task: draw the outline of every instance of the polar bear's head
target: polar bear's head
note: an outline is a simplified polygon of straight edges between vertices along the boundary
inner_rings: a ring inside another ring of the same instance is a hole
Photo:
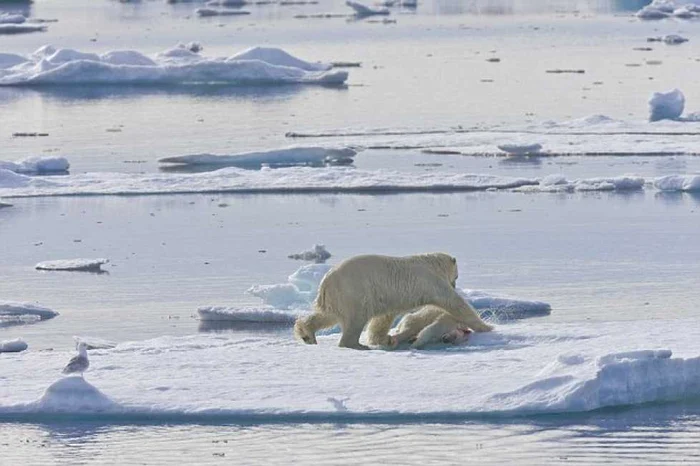
[[[444,253],[429,253],[421,256],[437,275],[443,278],[450,283],[453,288],[456,288],[456,281],[458,278],[458,270],[456,258]]]
[[[295,323],[294,328],[294,334],[297,339],[307,344],[317,344],[315,333],[310,331],[303,318],[298,318]]]

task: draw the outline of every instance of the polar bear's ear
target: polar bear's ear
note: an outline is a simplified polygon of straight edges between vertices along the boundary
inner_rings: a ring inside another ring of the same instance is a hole
[[[455,264],[456,264],[456,259],[455,257],[451,257],[452,263]]]

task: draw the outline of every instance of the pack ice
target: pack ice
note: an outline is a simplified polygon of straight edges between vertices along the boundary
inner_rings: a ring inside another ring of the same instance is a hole
[[[344,83],[349,75],[346,71],[331,70],[331,65],[303,61],[278,48],[255,47],[229,57],[206,57],[184,45],[180,45],[162,52],[151,58],[133,50],[116,50],[101,54],[92,53],[46,45],[27,57],[11,54],[4,54],[0,63],[0,86],[31,86],[45,84],[226,84],[237,85],[288,84],[317,84],[336,85]]]

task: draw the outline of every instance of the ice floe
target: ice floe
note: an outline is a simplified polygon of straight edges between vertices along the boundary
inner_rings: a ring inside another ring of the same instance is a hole
[[[0,327],[33,323],[44,320],[49,320],[59,315],[58,312],[48,308],[30,303],[9,301],[0,301]]]
[[[45,31],[46,27],[42,25],[28,23],[26,17],[20,14],[9,13],[5,12],[6,13],[0,13],[0,35],[5,34],[14,34]]]
[[[331,257],[331,253],[326,249],[324,245],[317,244],[310,250],[304,251],[300,253],[295,253],[288,255],[288,258],[296,260],[313,261],[317,263],[322,263]]]
[[[335,420],[386,421],[411,419],[436,422],[488,415],[503,417],[557,413],[586,412],[604,408],[695,399],[700,395],[700,322],[696,320],[635,321],[631,322],[578,322],[574,323],[522,322],[498,326],[494,332],[472,335],[468,345],[417,351],[411,350],[355,352],[336,347],[339,335],[320,336],[318,345],[301,345],[288,335],[227,336],[206,334],[121,343],[114,348],[91,352],[94,367],[87,382],[78,377],[56,378],[71,351],[27,352],[20,358],[1,358],[0,419],[49,419],[58,412],[110,423],[128,419],[210,421],[327,422]],[[338,410],[336,400],[346,400]]]
[[[222,9],[212,8],[199,8],[195,10],[195,14],[201,17],[229,16],[235,16],[250,15],[251,13],[245,10]]]
[[[388,170],[361,170],[344,167],[321,168],[299,167],[276,169],[266,168],[256,171],[228,167],[213,172],[188,174],[151,174],[91,173],[40,178],[27,176],[0,169],[0,196],[5,198],[18,197],[85,195],[201,193],[296,193],[329,192],[382,193],[388,192],[467,191],[494,189],[508,189],[539,183],[536,179],[519,178],[480,174],[440,173],[413,173]]]
[[[5,161],[0,160],[0,169],[7,170],[17,173],[28,174],[63,173],[69,171],[70,165],[66,158],[57,156],[34,156],[13,162]]]
[[[291,147],[282,149],[226,155],[198,154],[170,157],[160,159],[159,163],[199,166],[256,166],[267,165],[274,166],[332,164],[345,164],[351,162],[356,154],[355,150],[347,148],[299,147]]]
[[[517,190],[528,192],[562,192],[585,191],[630,191],[639,190],[644,187],[646,180],[642,177],[632,175],[628,175],[616,177],[606,177],[572,180],[567,180],[563,175],[550,175],[543,178],[537,186],[525,186]]]
[[[230,57],[206,57],[198,53],[198,49],[193,49],[180,45],[158,54],[151,59],[136,51],[112,51],[101,55],[69,49],[58,49],[51,46],[44,46],[26,58],[24,62],[0,69],[0,85],[83,84],[231,84],[249,85],[270,84],[323,84],[336,85],[344,83],[348,75],[347,71],[331,70],[331,65],[306,62],[292,56],[280,49],[256,47]]]
[[[529,144],[501,144],[496,147],[501,150],[512,155],[530,155],[539,153],[543,146],[539,143],[531,143]]]
[[[671,120],[678,119],[683,112],[685,102],[685,98],[682,92],[678,89],[674,89],[667,92],[657,92],[653,93],[648,102],[649,106],[649,121],[653,122],[667,119]]]
[[[390,11],[386,8],[382,7],[378,8],[374,8],[355,1],[347,0],[345,4],[355,11],[355,15],[359,17],[365,17],[379,15],[389,15]]]
[[[20,338],[10,340],[0,341],[0,353],[15,353],[25,351],[28,347],[26,342]]]
[[[667,35],[662,38],[664,43],[671,45],[675,45],[684,43],[690,40],[682,36],[675,34],[669,34],[671,35]]]
[[[220,306],[212,306],[210,307],[201,307],[197,310],[200,320],[211,322],[215,321],[236,322],[267,323],[279,323],[292,324],[299,315],[304,315],[300,312],[294,312],[265,308],[258,309],[256,308],[239,308]]]
[[[35,269],[47,271],[75,271],[98,272],[102,272],[101,266],[108,263],[109,259],[99,258],[95,259],[77,258],[79,259],[43,261],[35,265]]]
[[[667,176],[661,177],[654,180],[654,186],[661,191],[672,192],[700,192],[700,175],[671,175]]]

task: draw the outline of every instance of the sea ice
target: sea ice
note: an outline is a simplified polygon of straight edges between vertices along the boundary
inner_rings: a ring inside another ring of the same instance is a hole
[[[346,5],[353,9],[355,11],[355,15],[359,17],[364,17],[378,15],[389,15],[390,11],[386,8],[373,8],[365,5],[361,3],[350,0],[346,0]]]
[[[237,7],[244,6],[250,3],[246,0],[211,0],[205,3],[209,6],[232,7]]]
[[[205,321],[247,322],[258,323],[281,323],[292,324],[300,313],[266,308],[260,309],[240,308],[236,308],[220,306],[213,306],[211,307],[201,307],[197,310],[200,320]]]
[[[4,301],[0,301],[0,322],[6,319],[10,320],[25,319],[30,322],[38,320],[46,320],[51,319],[59,315],[57,312],[45,307],[29,303],[24,302]]]
[[[637,11],[636,16],[643,20],[655,20],[664,19],[669,17],[671,13],[662,10],[654,6],[648,5]]]
[[[541,151],[542,147],[541,143],[532,143],[528,144],[502,144],[497,146],[499,149],[512,155],[530,155],[537,154]]]
[[[661,177],[654,180],[654,186],[661,191],[672,192],[700,192],[700,175],[671,175],[667,176]]]
[[[0,341],[0,353],[13,353],[25,351],[28,347],[27,343],[20,338],[15,339],[11,340]]]
[[[21,24],[25,22],[27,18],[23,15],[19,14],[7,13],[0,13],[0,24]]]
[[[675,34],[671,34],[663,37],[663,42],[670,45],[674,45],[681,44],[688,41],[688,39],[679,35]]]
[[[684,110],[685,98],[682,92],[678,89],[674,89],[667,92],[657,92],[653,93],[648,102],[649,106],[649,121],[653,122],[666,119],[674,120],[679,118]]]
[[[518,189],[519,191],[528,192],[562,192],[585,191],[633,191],[642,189],[646,182],[645,178],[634,175],[625,175],[617,177],[606,177],[572,180],[568,180],[561,175],[556,174],[554,175],[549,175],[541,179],[539,184],[534,186],[525,186]]]
[[[26,33],[37,32],[43,32],[47,30],[46,26],[38,24],[31,24],[27,23],[17,24],[9,23],[11,24],[4,24],[0,23],[0,35],[6,35]]]
[[[32,156],[15,162],[3,161],[0,160],[0,170],[8,170],[16,173],[27,174],[62,173],[69,171],[70,166],[68,161],[65,157],[52,156]]]
[[[304,251],[300,253],[296,253],[288,255],[288,258],[297,260],[312,261],[316,263],[322,263],[331,257],[331,253],[327,251],[324,245],[317,244],[310,250]]]
[[[199,8],[195,10],[195,14],[201,17],[227,16],[235,16],[250,15],[251,13],[245,10],[222,9],[208,8]]]
[[[44,46],[29,56],[25,62],[0,69],[0,85],[79,84],[206,84],[215,83],[249,85],[272,84],[343,84],[349,75],[346,71],[332,70],[331,65],[306,62],[298,59],[279,49],[269,48],[254,48],[230,57],[209,58],[186,46],[181,45],[157,54],[153,60],[136,51],[113,51],[100,55],[69,49],[59,49],[49,46]]]
[[[113,349],[96,350],[89,383],[76,376],[55,380],[70,351],[28,352],[20,358],[0,358],[0,418],[50,419],[55,412],[73,413],[84,419],[118,422],[140,416],[150,420],[217,421],[338,422],[355,418],[387,423],[398,420],[435,421],[454,420],[486,415],[502,417],[556,413],[587,412],[603,408],[697,399],[700,394],[700,323],[697,319],[656,321],[638,319],[630,322],[518,323],[497,326],[494,332],[471,335],[469,345],[435,349],[357,352],[337,347],[338,334],[320,336],[318,345],[302,345],[289,335],[225,336],[205,334],[120,343]],[[347,399],[341,411],[332,400]],[[447,379],[436,374],[450,374]]]
[[[316,147],[291,147],[283,149],[227,155],[199,154],[162,158],[158,161],[162,163],[188,165],[218,166],[222,167],[229,166],[296,165],[303,165],[345,163],[352,160],[356,153],[354,149],[344,148],[339,149]]]
[[[98,272],[102,271],[101,266],[109,262],[109,260],[101,258],[96,259],[92,259],[78,258],[80,259],[46,261],[38,263],[35,267],[37,270],[54,271],[77,271]]]

